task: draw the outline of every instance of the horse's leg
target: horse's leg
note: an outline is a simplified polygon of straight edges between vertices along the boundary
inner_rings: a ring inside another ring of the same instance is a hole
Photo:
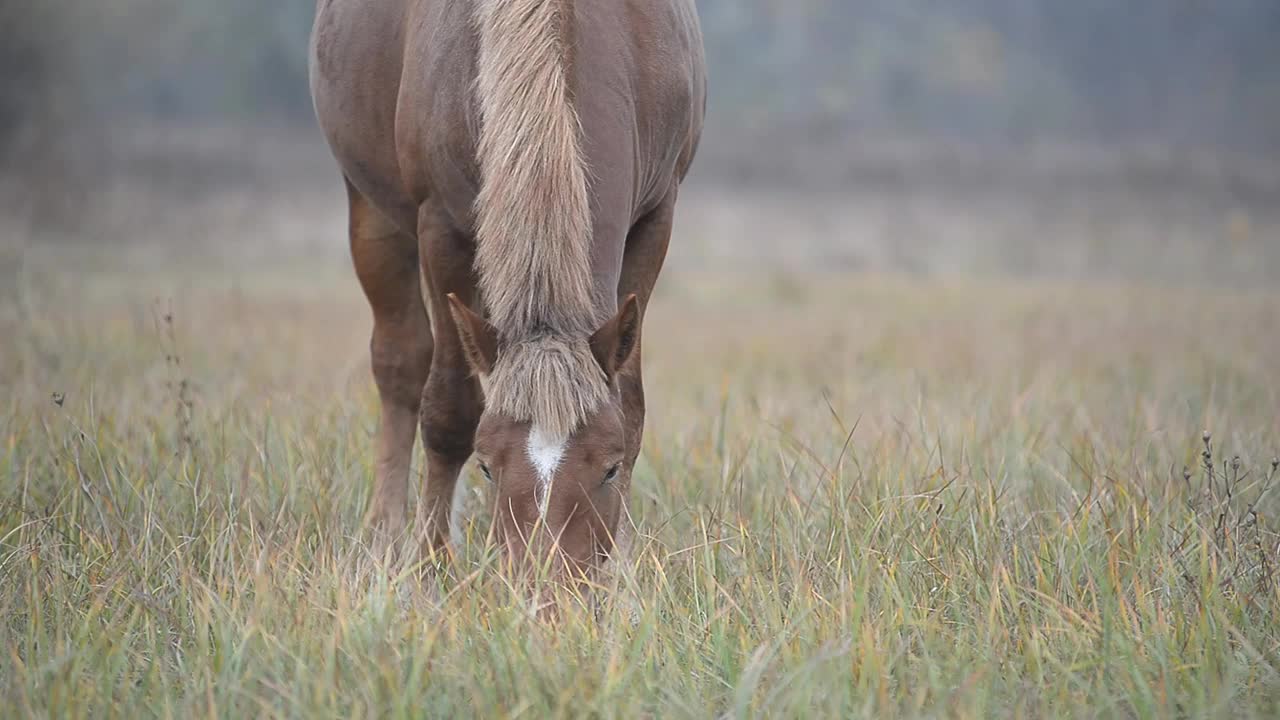
[[[619,287],[619,299],[633,293],[637,295],[641,317],[641,330],[628,364],[622,368],[618,376],[626,429],[626,459],[629,466],[633,466],[640,452],[645,416],[645,407],[641,361],[643,318],[666,255],[672,230],[676,193],[674,188],[662,203],[632,227],[627,238]]]
[[[473,307],[478,296],[473,275],[474,239],[451,226],[441,210],[428,201],[419,210],[419,252],[428,288],[428,299],[436,340],[434,356],[424,393],[421,419],[426,457],[426,471],[418,508],[418,524],[424,552],[438,552],[448,548],[450,516],[456,484],[461,470],[473,451],[475,431],[483,409],[481,387],[469,369],[449,309],[447,295],[453,293]]]
[[[372,369],[380,397],[381,409],[374,494],[371,510],[374,522],[392,540],[405,531],[408,479],[422,393],[428,374],[433,350],[433,338],[421,296],[416,239],[400,231],[348,183],[350,248],[356,273],[373,312],[373,328],[370,346]]]

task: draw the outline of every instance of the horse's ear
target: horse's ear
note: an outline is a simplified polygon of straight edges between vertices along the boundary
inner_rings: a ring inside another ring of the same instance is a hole
[[[631,293],[624,301],[617,314],[589,338],[591,351],[608,378],[612,380],[616,374],[626,363],[635,349],[639,335],[639,311],[637,296]]]
[[[468,363],[477,375],[486,376],[491,372],[496,361],[498,342],[496,329],[487,321],[474,312],[454,294],[450,293],[447,297],[452,318],[456,327],[463,351]]]

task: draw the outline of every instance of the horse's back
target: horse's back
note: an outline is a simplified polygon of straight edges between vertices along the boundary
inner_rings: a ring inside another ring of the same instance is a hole
[[[347,179],[407,233],[415,230],[419,205],[431,198],[465,231],[480,182],[476,150],[479,133],[479,111],[474,92],[478,43],[473,15],[477,0],[322,0],[318,7],[312,45],[311,86],[319,123]],[[597,195],[606,199],[599,211],[634,215],[663,195],[665,184],[677,183],[691,160],[701,128],[705,86],[701,42],[692,0],[578,0],[574,5],[573,97],[583,130],[584,147]]]

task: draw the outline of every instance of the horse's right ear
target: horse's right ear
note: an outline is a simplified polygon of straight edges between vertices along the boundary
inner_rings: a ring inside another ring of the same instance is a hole
[[[473,311],[454,294],[450,293],[447,297],[450,307],[450,312],[457,330],[463,351],[468,363],[477,375],[486,376],[491,372],[496,361],[498,344],[497,331],[490,323]]]

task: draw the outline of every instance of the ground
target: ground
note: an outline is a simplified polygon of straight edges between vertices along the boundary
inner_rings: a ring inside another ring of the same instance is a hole
[[[650,415],[630,502],[634,531],[593,600],[565,597],[558,621],[535,620],[497,567],[481,474],[469,467],[458,495],[455,562],[406,568],[381,564],[360,524],[370,498],[377,403],[366,352],[371,319],[345,257],[343,193],[315,133],[141,129],[105,144],[101,167],[69,179],[0,172],[0,525],[0,705],[15,715],[73,717],[750,717],[1275,717],[1280,711],[1280,477],[1272,460],[1280,451],[1280,178],[1271,166],[1058,148],[992,158],[880,143],[838,157],[850,185],[805,171],[795,181],[697,176],[683,193],[676,240],[647,323],[644,356]]]
[[[132,272],[52,251],[28,260],[22,286],[0,315],[0,693],[13,714],[70,717],[532,717],[1187,716],[1274,717],[1280,710],[1280,553],[1272,458],[1280,449],[1280,305],[1273,290],[1071,279],[1036,281],[907,275],[853,269],[716,271],[678,263],[664,276],[646,328],[645,365],[651,412],[630,503],[636,531],[594,608],[569,599],[556,623],[530,617],[495,567],[482,478],[469,468],[459,493],[454,564],[387,573],[371,554],[359,522],[370,498],[376,401],[366,353],[370,319],[348,268],[329,259],[236,269],[190,263]]]

